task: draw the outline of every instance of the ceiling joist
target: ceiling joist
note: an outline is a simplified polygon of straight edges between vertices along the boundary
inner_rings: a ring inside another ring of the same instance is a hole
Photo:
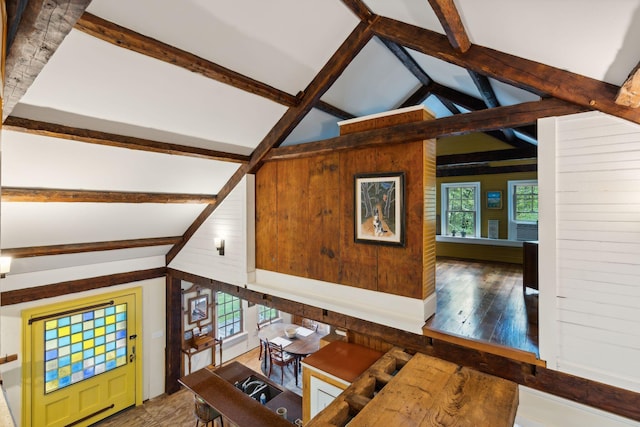
[[[37,135],[88,143],[145,151],[158,153],[193,157],[230,162],[241,163],[248,163],[248,156],[200,148],[150,140],[73,127],[10,116],[5,121],[3,129]]]
[[[464,53],[470,48],[471,44],[457,9],[453,0],[428,0],[432,8],[439,20],[452,47],[459,52]]]
[[[15,11],[23,9],[17,30],[11,29],[16,35],[6,56],[2,112],[4,120],[11,112],[26,92],[45,65],[91,2],[91,0],[59,0],[55,1],[31,0],[25,5],[16,4]],[[13,17],[9,17],[10,21],[14,26]]]
[[[640,62],[631,72],[628,78],[620,88],[615,100],[616,104],[633,108],[640,108]]]
[[[9,256],[13,258],[23,258],[43,256],[73,254],[78,253],[127,249],[146,247],[170,245],[174,245],[181,239],[179,235],[174,237],[167,237],[123,240],[115,241],[68,244],[15,248],[2,249],[3,256]]]
[[[594,109],[635,122],[640,124],[640,110],[628,108],[615,104],[614,100],[618,90],[618,86],[526,59],[473,44],[468,51],[463,54],[451,47],[446,37],[438,33],[385,17],[379,17],[373,24],[373,29],[376,35],[390,39],[399,44],[425,54],[480,73],[511,85],[536,93],[547,93],[552,96],[590,109]]]
[[[585,108],[552,98],[539,101],[534,101],[515,105],[482,110],[455,116],[451,116],[438,119],[391,126],[378,129],[348,134],[316,142],[275,148],[265,157],[264,161],[305,157],[329,152],[380,145],[397,144],[426,139],[436,138],[475,132],[483,132],[508,127],[515,127],[535,123],[539,118],[565,115],[583,112]]]
[[[216,201],[216,195],[180,194],[102,191],[84,190],[75,190],[39,188],[2,187],[1,194],[1,198],[2,202],[23,202],[50,203],[54,202],[71,203],[146,203],[168,204],[179,203],[204,204],[212,203]]]

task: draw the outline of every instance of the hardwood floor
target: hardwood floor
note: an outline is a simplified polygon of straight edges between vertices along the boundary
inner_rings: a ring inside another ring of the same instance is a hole
[[[523,292],[522,279],[522,266],[516,264],[476,262],[466,260],[438,259],[436,265],[436,282],[437,304],[436,314],[427,321],[425,327],[450,334],[518,349],[539,355],[538,342],[538,292],[528,288]]]
[[[142,405],[137,407],[128,409],[93,425],[93,427],[119,427],[123,426],[132,427],[173,427],[196,426],[196,419],[194,415],[194,398],[192,393],[185,388],[171,395],[162,395],[147,401]],[[261,368],[258,359],[259,349],[257,348],[234,359],[254,370],[260,372]],[[219,427],[217,421],[213,427]]]

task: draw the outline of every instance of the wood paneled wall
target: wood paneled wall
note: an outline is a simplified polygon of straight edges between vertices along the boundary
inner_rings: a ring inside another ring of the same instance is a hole
[[[267,162],[256,175],[256,268],[414,298],[424,299],[435,291],[435,139],[381,147],[357,149],[296,159]],[[404,247],[386,246],[356,243],[354,239],[354,175],[360,173],[405,171],[406,243]],[[381,125],[395,124],[394,120],[408,121],[404,115],[395,119],[385,118]],[[415,114],[409,120],[425,120],[422,109]]]

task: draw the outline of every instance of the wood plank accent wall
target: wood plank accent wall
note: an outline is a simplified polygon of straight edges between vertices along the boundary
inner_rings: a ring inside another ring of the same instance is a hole
[[[313,279],[414,298],[423,299],[435,292],[435,140],[422,140],[402,144],[349,150],[309,157],[268,162],[256,173],[256,268]],[[354,175],[359,173],[405,171],[406,247],[386,246],[354,243]],[[350,124],[340,130],[346,133],[433,118],[423,109],[403,113]]]

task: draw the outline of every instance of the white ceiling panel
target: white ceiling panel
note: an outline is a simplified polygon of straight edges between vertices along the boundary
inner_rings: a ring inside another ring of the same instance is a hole
[[[302,121],[286,139],[282,145],[293,145],[307,142],[311,142],[334,137],[339,135],[339,128],[337,123],[340,119],[316,109],[312,109]]]
[[[200,204],[132,204],[110,203],[2,203],[1,212],[2,223],[0,230],[2,248],[25,247],[135,239],[146,238],[180,236],[202,211],[205,206]]]
[[[117,191],[130,191],[168,193],[216,194],[237,169],[240,164],[190,157],[169,155],[72,141],[17,132],[5,131],[3,135],[3,155],[2,182],[4,186]]]
[[[415,86],[418,81],[391,52],[375,37],[360,52],[330,89],[325,94],[321,99],[356,116],[368,115],[397,108],[400,103]]]
[[[249,0],[231,1],[185,0],[180,1],[160,0],[94,0],[88,8],[89,12],[145,35],[190,52],[237,72],[253,78],[294,95],[305,88],[315,75],[358,23],[357,19],[340,1],[288,0]],[[153,19],[139,19],[147,14],[153,9]]]
[[[178,67],[120,48],[87,35],[76,30],[72,30],[23,98],[23,103],[66,111],[77,114],[146,127],[255,148],[285,111],[285,107],[260,97],[231,87]]]
[[[539,0],[535,1],[519,0],[455,0],[470,38],[473,43],[491,48],[597,79],[621,85],[637,62],[640,49],[640,0],[610,0],[606,1],[590,0]]]

